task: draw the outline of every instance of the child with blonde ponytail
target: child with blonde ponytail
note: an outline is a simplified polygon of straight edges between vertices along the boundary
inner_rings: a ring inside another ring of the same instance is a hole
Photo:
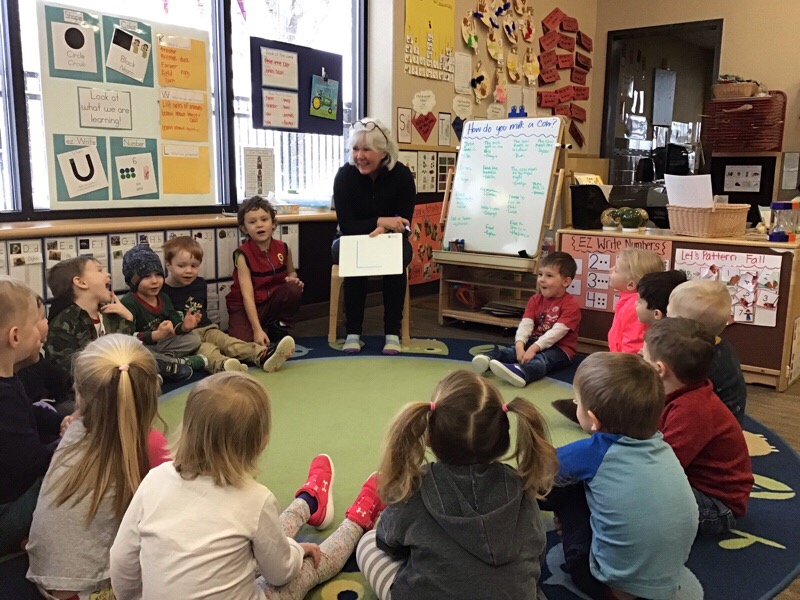
[[[111,333],[92,342],[74,359],[74,375],[77,410],[75,419],[69,424],[43,481],[27,547],[30,559],[28,578],[36,584],[43,597],[50,599],[80,599],[110,597],[109,551],[122,518],[135,492],[149,468],[169,459],[164,436],[150,427],[156,417],[160,385],[156,363],[151,353],[135,337]]]
[[[545,420],[534,406],[520,397],[506,404],[498,390],[487,380],[463,369],[449,375],[437,385],[430,402],[416,402],[404,407],[391,425],[382,461],[379,494],[388,505],[374,531],[364,535],[356,553],[359,567],[381,600],[419,598],[495,598],[536,599],[541,558],[547,543],[536,500],[549,491],[558,468],[555,449],[551,446]],[[517,444],[511,456],[516,460],[517,469],[500,462],[510,451],[510,413],[517,414]],[[429,447],[438,461],[425,464],[425,454]]]

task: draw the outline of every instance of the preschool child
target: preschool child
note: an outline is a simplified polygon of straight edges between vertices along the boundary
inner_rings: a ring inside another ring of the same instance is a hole
[[[538,592],[542,556],[546,548],[546,531],[535,499],[549,490],[558,466],[544,418],[530,402],[519,397],[506,404],[498,389],[488,380],[463,369],[450,374],[437,385],[430,402],[417,402],[406,405],[391,424],[381,464],[380,497],[388,503],[374,533],[365,535],[357,551],[358,565],[380,600],[407,600],[421,598],[457,598],[486,599],[500,597],[533,600],[540,596]],[[516,469],[500,461],[508,455],[511,442],[509,413],[516,414]],[[425,459],[428,448],[437,457],[434,463]]]
[[[28,286],[4,275],[0,280],[0,556],[23,550],[21,543],[28,534],[41,483],[49,465],[65,418],[48,408],[32,404],[15,372],[15,366],[37,362],[46,331],[46,319],[42,324],[41,300]]]
[[[714,535],[729,531],[735,524],[736,518],[745,515],[750,494],[754,483],[751,460],[740,424],[715,394],[708,377],[714,356],[714,335],[700,322],[678,317],[670,317],[653,325],[645,336],[643,356],[656,370],[663,381],[667,397],[658,425],[666,441],[672,448],[686,473],[700,511],[699,533]]]
[[[581,317],[579,305],[572,295],[566,292],[576,273],[577,267],[575,260],[565,252],[553,252],[542,258],[539,265],[537,284],[538,292],[530,298],[515,336],[514,348],[499,348],[488,353],[475,356],[472,361],[473,372],[480,374],[489,369],[497,376],[517,387],[523,387],[568,364],[576,355],[578,333]]]
[[[173,461],[154,469],[142,483],[124,517],[111,552],[111,578],[117,600],[160,600],[170,598],[185,600],[220,598],[302,600],[311,589],[339,573],[365,531],[371,530],[383,507],[377,495],[375,474],[369,477],[341,525],[320,545],[295,542],[292,538],[306,522],[320,530],[327,528],[334,519],[333,495],[334,467],[328,455],[320,455],[312,461],[307,482],[297,491],[296,498],[280,516],[276,497],[255,479],[258,459],[268,445],[271,427],[270,400],[265,388],[251,376],[237,371],[216,374],[199,382],[190,393],[186,403],[181,434]],[[257,580],[255,568],[262,574]]]
[[[249,237],[234,253],[233,283],[226,299],[229,315],[229,335],[247,342],[252,341],[266,347],[288,335],[287,323],[291,321],[300,306],[304,283],[299,278],[294,268],[288,245],[282,241],[274,238],[276,211],[267,200],[259,196],[253,196],[242,204],[237,214],[239,229]]]
[[[47,283],[54,296],[49,315],[49,331],[45,345],[46,356],[50,359],[65,373],[72,375],[72,362],[76,355],[92,341],[107,334],[118,333],[133,335],[134,331],[133,316],[111,290],[111,276],[96,259],[85,256],[78,256],[55,264],[47,273]]]
[[[155,359],[133,335],[108,334],[92,342],[74,358],[74,374],[78,416],[69,424],[42,484],[27,547],[30,563],[27,576],[45,598],[89,600],[110,595],[109,551],[124,513],[143,477],[151,467],[169,459],[163,435],[150,427],[156,417],[160,388]]]
[[[165,280],[163,267],[157,254],[145,243],[133,247],[124,254],[122,267],[123,275],[130,291],[121,298],[121,303],[133,314],[136,337],[160,360],[169,368],[176,369],[169,379],[182,380],[190,378],[195,370],[208,368],[208,361],[197,353],[202,342],[200,336],[193,331],[198,325],[202,316],[198,311],[190,311],[183,315],[177,312],[168,296],[162,290]]]
[[[637,286],[636,314],[639,322],[648,326],[657,321],[667,317],[670,294],[677,286],[687,281],[685,272],[677,270],[648,273],[642,277]]]
[[[164,246],[165,261],[168,274],[162,290],[170,299],[174,307],[186,314],[195,311],[202,316],[199,325],[194,331],[201,337],[202,344],[198,352],[208,360],[210,372],[248,370],[240,361],[245,361],[258,366],[267,372],[273,372],[279,369],[292,354],[296,345],[290,335],[265,347],[253,342],[244,342],[223,332],[209,319],[207,311],[207,284],[204,278],[198,276],[198,271],[204,257],[203,247],[189,235],[171,238]]]
[[[722,282],[693,279],[677,287],[669,297],[669,316],[682,317],[698,321],[707,327],[715,337],[714,356],[709,377],[713,385],[714,391],[741,424],[745,414],[747,395],[747,389],[737,354],[731,344],[721,336],[731,317],[731,298],[726,286]]]
[[[638,355],[602,352],[589,355],[578,368],[573,382],[580,425],[592,437],[574,442],[558,449],[560,468],[555,487],[540,505],[544,510],[553,510],[561,525],[566,570],[578,588],[591,598],[625,598],[672,599],[697,532],[698,510],[685,474],[674,454],[657,429],[659,416],[664,405],[664,388],[656,372]]]
[[[645,274],[664,271],[664,264],[661,258],[653,252],[636,248],[627,248],[617,255],[615,265],[611,268],[610,287],[620,293],[620,297],[614,309],[614,317],[608,335],[609,351],[614,352],[624,352],[636,354],[641,350],[644,334],[648,326],[638,320],[636,308],[638,283]]]

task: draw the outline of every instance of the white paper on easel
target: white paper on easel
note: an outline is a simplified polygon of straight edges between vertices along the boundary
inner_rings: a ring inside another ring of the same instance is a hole
[[[667,174],[665,177],[668,201],[672,205],[708,208],[714,205],[711,179],[710,175],[680,176]]]
[[[390,275],[399,274],[403,272],[402,257],[402,235],[398,233],[378,235],[374,237],[363,235],[342,236],[339,243],[340,247],[339,260],[339,276],[344,277],[355,277],[375,275]]]

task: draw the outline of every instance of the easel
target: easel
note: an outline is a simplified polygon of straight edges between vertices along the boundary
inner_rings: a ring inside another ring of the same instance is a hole
[[[549,179],[550,183],[544,213],[550,217],[545,220],[532,256],[519,256],[465,252],[453,252],[445,249],[448,243],[446,225],[455,173],[452,167],[448,171],[442,209],[440,217],[441,248],[433,253],[434,260],[441,270],[438,321],[442,326],[446,317],[459,320],[491,324],[509,328],[519,325],[519,319],[493,315],[479,310],[464,310],[455,306],[450,294],[452,285],[470,286],[474,289],[486,289],[488,293],[497,295],[502,290],[511,290],[515,299],[522,302],[536,292],[535,275],[545,233],[556,229],[559,205],[567,170],[566,163],[570,146],[565,143],[566,128],[562,120],[556,145],[556,155]]]

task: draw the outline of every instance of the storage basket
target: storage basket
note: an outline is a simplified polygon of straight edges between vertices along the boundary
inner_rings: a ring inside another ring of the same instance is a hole
[[[746,229],[746,217],[750,207],[742,204],[731,205],[723,204],[717,204],[710,208],[667,205],[670,227],[671,231],[676,234],[694,237],[727,237],[744,236]]]
[[[712,91],[714,98],[732,98],[751,97],[758,91],[758,84],[751,82],[741,82],[737,83],[722,83],[712,85]]]

